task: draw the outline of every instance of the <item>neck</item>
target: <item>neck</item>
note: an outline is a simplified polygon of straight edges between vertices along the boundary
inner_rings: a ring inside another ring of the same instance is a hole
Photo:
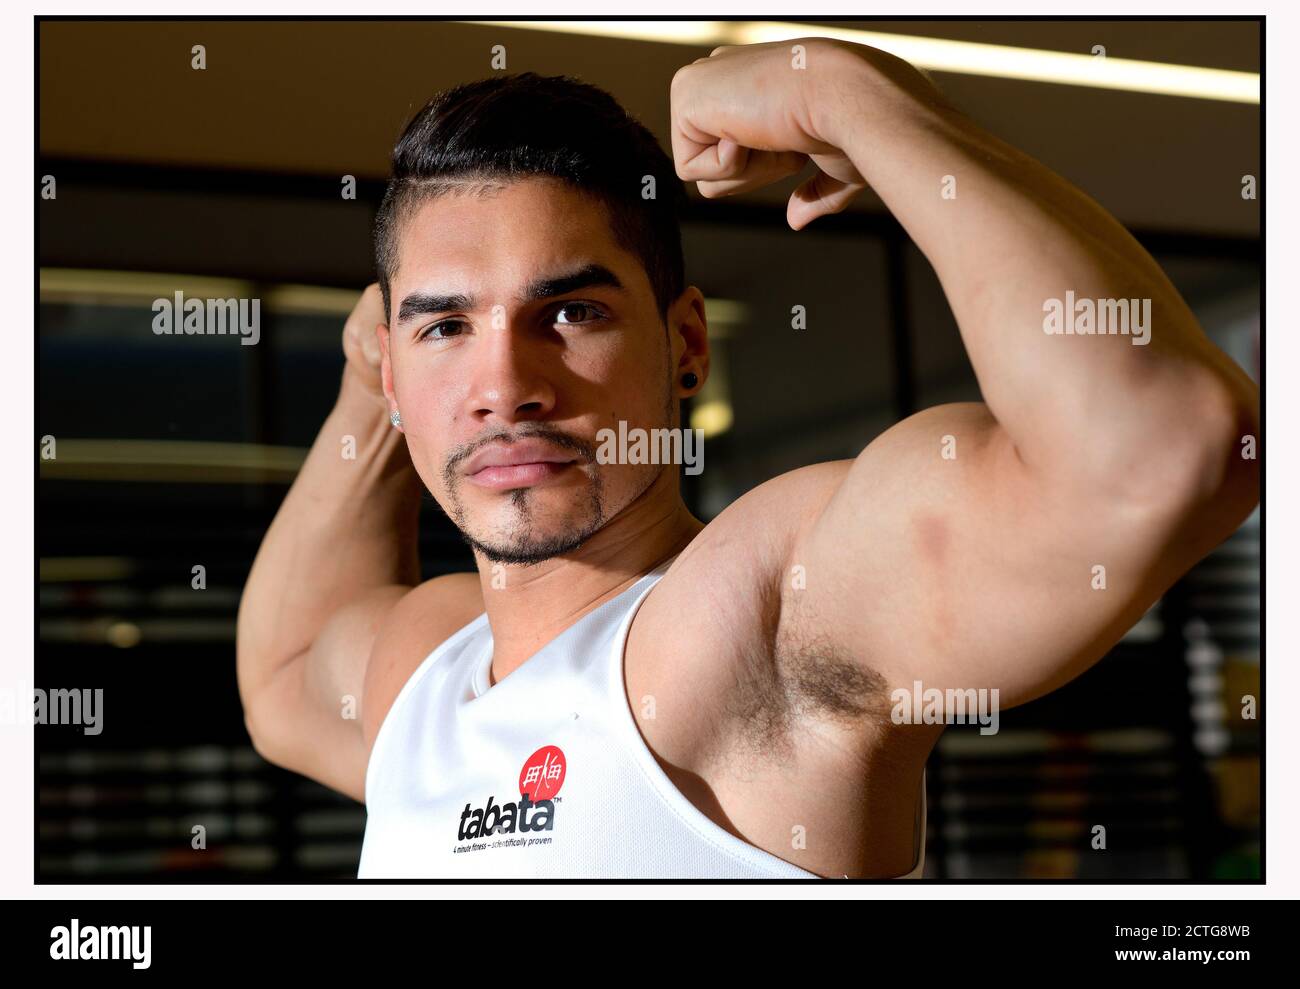
[[[622,592],[669,557],[682,551],[705,526],[688,511],[675,489],[670,499],[649,497],[657,483],[573,552],[529,566],[495,565],[476,552],[482,595],[494,642],[490,681],[495,683],[521,665],[539,649],[586,614]]]

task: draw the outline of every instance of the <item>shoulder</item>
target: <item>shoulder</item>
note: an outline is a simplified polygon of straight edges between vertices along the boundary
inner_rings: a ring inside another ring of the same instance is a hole
[[[372,745],[386,714],[407,680],[424,659],[443,642],[482,613],[484,609],[478,573],[454,573],[433,578],[413,587],[397,601],[379,628],[367,667],[361,718],[367,749]]]
[[[810,465],[769,480],[740,496],[704,527],[676,559],[646,599],[632,628],[648,640],[648,633],[680,628],[682,619],[709,624],[726,615],[729,638],[741,631],[734,622],[756,629],[777,616],[764,614],[774,603],[773,594],[778,594],[793,550],[804,527],[821,512],[849,470],[850,460]]]
[[[729,505],[703,529],[670,570],[689,569],[691,561],[709,566],[726,565],[729,560],[742,567],[758,585],[782,576],[779,572],[806,526],[819,515],[854,465],[851,459],[809,465],[780,475],[754,487]]]

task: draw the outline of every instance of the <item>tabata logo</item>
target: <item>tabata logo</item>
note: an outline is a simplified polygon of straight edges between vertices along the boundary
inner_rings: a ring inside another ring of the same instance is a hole
[[[520,797],[518,803],[510,802],[499,806],[494,803],[494,795],[489,796],[484,807],[476,809],[467,803],[461,815],[457,839],[466,840],[492,834],[510,834],[553,830],[555,807],[553,800],[565,779],[566,762],[563,752],[556,746],[548,745],[534,752],[524,763],[518,782]]]

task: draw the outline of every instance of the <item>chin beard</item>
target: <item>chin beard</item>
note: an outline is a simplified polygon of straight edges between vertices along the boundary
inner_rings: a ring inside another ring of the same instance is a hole
[[[451,517],[465,541],[491,563],[529,566],[574,551],[601,529],[607,520],[599,483],[594,483],[590,492],[589,511],[583,524],[540,538],[534,534],[529,489],[517,489],[509,492],[516,519],[509,532],[500,540],[488,541],[476,537],[465,529],[463,515]]]

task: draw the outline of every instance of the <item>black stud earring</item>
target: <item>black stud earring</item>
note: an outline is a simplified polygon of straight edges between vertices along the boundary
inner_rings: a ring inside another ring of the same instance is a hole
[[[694,372],[685,372],[682,377],[682,386],[688,389],[694,388],[698,382],[698,378]]]

